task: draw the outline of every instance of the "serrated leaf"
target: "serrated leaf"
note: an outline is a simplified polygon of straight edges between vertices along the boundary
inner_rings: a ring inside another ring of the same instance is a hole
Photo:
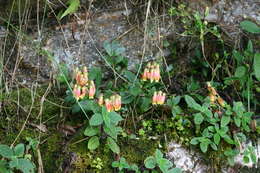
[[[113,138],[109,137],[107,139],[107,143],[109,147],[114,153],[119,154],[120,152],[120,148],[119,147],[116,143]]]
[[[99,133],[100,130],[99,127],[95,127],[89,126],[85,129],[84,134],[85,136],[89,136],[90,137],[95,135]]]
[[[10,147],[6,145],[0,144],[0,155],[5,158],[9,158],[9,159],[13,157],[14,156],[14,152],[13,151]]]
[[[240,24],[241,28],[251,33],[260,33],[260,27],[259,27],[254,23],[250,21],[246,20],[244,22],[243,20]]]
[[[152,156],[147,157],[144,161],[145,167],[149,169],[154,169],[156,165],[156,161],[154,157]]]
[[[68,7],[61,16],[60,19],[61,19],[69,14],[71,14],[77,11],[77,10],[80,5],[80,0],[69,0],[68,2],[69,6]]]
[[[103,123],[103,119],[101,114],[99,113],[97,113],[93,115],[89,121],[89,124],[92,126],[97,126],[102,124]]]
[[[100,145],[99,138],[96,136],[94,136],[90,138],[88,142],[88,149],[90,150],[94,150]]]
[[[259,82],[260,80],[260,53],[256,53],[254,56],[254,72],[255,76]]]
[[[24,144],[19,144],[15,146],[14,151],[15,156],[20,157],[22,157],[24,154],[25,148]]]
[[[222,116],[221,121],[221,127],[224,127],[228,125],[231,119],[230,116]]]

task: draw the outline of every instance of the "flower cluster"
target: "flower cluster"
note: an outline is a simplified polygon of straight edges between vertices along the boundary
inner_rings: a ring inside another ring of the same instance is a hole
[[[161,91],[157,91],[159,92],[154,92],[154,94],[152,100],[152,104],[155,105],[160,105],[164,104],[166,98],[166,94]]]
[[[121,96],[117,94],[113,95],[108,99],[106,99],[104,100],[103,94],[100,94],[98,102],[99,105],[101,106],[105,104],[106,108],[108,112],[115,111],[117,111],[121,109]]]
[[[225,102],[219,95],[215,89],[215,87],[214,89],[208,81],[207,86],[207,88],[209,92],[209,96],[211,104],[215,104],[216,100],[222,107],[224,107],[226,103]]]
[[[77,68],[75,72],[75,77],[76,83],[73,88],[73,92],[74,96],[77,100],[82,99],[87,95],[88,95],[89,99],[93,99],[95,94],[96,90],[95,86],[94,81],[90,80],[88,80],[88,74],[87,67],[83,67],[82,71]]]
[[[150,80],[151,83],[155,81],[155,82],[159,82],[160,78],[161,78],[160,73],[160,67],[158,63],[154,62],[151,63],[150,61],[146,66],[143,73],[141,77],[142,80],[145,81]]]

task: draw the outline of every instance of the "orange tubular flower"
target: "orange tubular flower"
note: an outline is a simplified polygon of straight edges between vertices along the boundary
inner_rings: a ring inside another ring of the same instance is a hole
[[[81,93],[79,97],[81,99],[82,99],[86,96],[87,92],[88,92],[86,87],[85,86],[81,88]]]
[[[89,94],[89,99],[93,99],[95,94],[96,90],[95,86],[94,81],[90,81]]]
[[[149,71],[146,67],[144,70],[144,72],[141,78],[143,81],[147,81],[149,75]]]
[[[108,112],[114,111],[113,110],[113,106],[110,100],[109,99],[105,99],[105,105]]]
[[[77,85],[74,85],[73,92],[73,94],[77,101],[78,99],[79,101],[81,94],[81,87]]]
[[[152,102],[153,105],[156,105],[157,103],[157,92],[155,91],[153,95]]]
[[[99,96],[98,103],[101,107],[104,103],[104,101],[103,94],[100,94]]]
[[[114,110],[117,111],[121,109],[121,96],[117,94],[117,96],[116,94],[113,102],[113,104]]]
[[[224,100],[220,97],[218,97],[217,100],[219,104],[223,107],[225,107],[226,104]]]
[[[159,82],[160,78],[160,68],[158,63],[155,68],[154,75],[153,76],[155,81],[158,82]]]

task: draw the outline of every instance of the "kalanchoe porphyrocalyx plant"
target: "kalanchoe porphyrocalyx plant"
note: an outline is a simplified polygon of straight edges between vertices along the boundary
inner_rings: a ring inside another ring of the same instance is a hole
[[[225,107],[226,103],[217,92],[214,87],[213,88],[209,82],[207,82],[207,88],[209,92],[209,96],[211,104],[215,104],[216,100],[220,106]]]
[[[143,73],[141,77],[142,80],[145,81],[150,80],[151,84],[153,82],[159,82],[160,78],[161,78],[160,73],[160,67],[158,63],[154,62],[151,63],[150,61],[146,66]]]
[[[119,111],[121,108],[121,96],[117,94],[111,96],[109,99],[107,98],[104,100],[103,94],[101,94],[99,95],[98,104],[101,106],[105,104],[105,106],[108,112],[115,111]]]
[[[75,76],[74,76],[76,83],[74,86],[73,90],[73,94],[74,96],[77,100],[82,99],[87,95],[89,96],[89,99],[93,99],[95,94],[96,90],[95,86],[94,81],[90,80],[88,80],[88,74],[87,67],[83,67],[82,71],[77,68],[75,71]]]

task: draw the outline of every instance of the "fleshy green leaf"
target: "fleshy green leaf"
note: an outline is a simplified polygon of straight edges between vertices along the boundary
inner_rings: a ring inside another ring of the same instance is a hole
[[[10,159],[13,155],[14,157],[14,152],[13,151],[9,146],[0,144],[0,154],[2,157],[9,158]]]
[[[250,21],[246,20],[244,22],[243,20],[240,24],[241,28],[247,31],[247,32],[254,33],[260,33],[260,27],[259,27],[254,23]]]
[[[109,112],[109,117],[112,123],[114,123],[116,126],[118,123],[118,122],[123,120],[123,119],[120,114],[117,113],[113,111],[111,112]]]
[[[198,113],[194,114],[194,123],[197,125],[199,125],[203,122],[204,118],[201,113]]]
[[[97,126],[103,123],[103,119],[101,114],[99,113],[97,113],[93,115],[89,121],[89,124],[92,126]]]
[[[120,152],[120,148],[119,147],[116,143],[113,138],[109,137],[107,139],[107,143],[109,147],[114,153],[119,154]]]
[[[255,76],[259,82],[260,80],[260,53],[256,53],[254,57],[254,72]]]
[[[94,150],[100,145],[99,138],[96,136],[94,136],[90,138],[88,142],[88,149],[93,150]]]
[[[156,161],[154,157],[152,156],[150,156],[146,158],[144,162],[146,168],[150,169],[154,169],[156,165]]]
[[[9,166],[12,168],[15,168],[23,172],[24,173],[34,173],[35,166],[33,165],[31,161],[27,159],[22,158],[20,159],[14,159],[9,162]]]
[[[160,158],[162,159],[159,159],[157,163],[162,172],[166,172],[167,170],[173,166],[173,164],[168,160],[164,158]]]
[[[239,66],[238,68],[237,66],[235,73],[235,77],[241,78],[245,76],[247,70],[245,66]]]
[[[231,118],[229,117],[231,116],[222,116],[221,121],[221,127],[224,127],[228,125],[229,123]]]
[[[196,110],[201,111],[202,109],[202,107],[197,103],[196,102],[193,98],[188,95],[184,95],[186,96],[184,97],[186,102],[190,108],[192,108]]]
[[[205,153],[207,151],[208,147],[208,144],[210,143],[205,142],[201,142],[200,144],[200,148],[203,153]]]
[[[25,148],[24,144],[19,144],[15,146],[14,151],[15,156],[20,157],[22,157],[24,154]]]
[[[89,126],[85,129],[84,134],[84,135],[89,136],[93,136],[99,133],[100,129],[99,131],[99,127],[95,127]]]
[[[214,138],[214,142],[217,146],[219,144],[220,140],[220,135],[216,133],[215,135],[214,133],[213,140]]]

